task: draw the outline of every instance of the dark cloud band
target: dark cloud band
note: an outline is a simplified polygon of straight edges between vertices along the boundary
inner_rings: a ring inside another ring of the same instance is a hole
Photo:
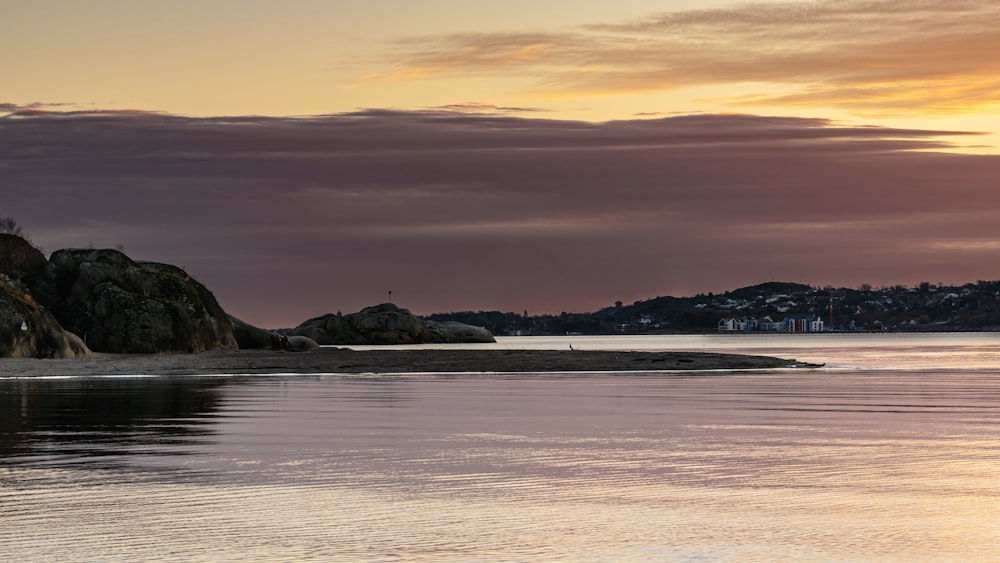
[[[388,289],[417,312],[491,308],[514,310],[585,310],[623,299],[719,290],[772,279],[822,283],[910,283],[946,270],[958,281],[1000,277],[1000,267],[985,257],[997,241],[998,208],[992,183],[1000,171],[1000,158],[946,153],[946,138],[961,139],[969,133],[844,126],[824,120],[736,115],[700,115],[600,123],[517,118],[495,113],[368,111],[308,118],[225,117],[195,118],[140,112],[15,113],[0,120],[0,164],[3,197],[1,215],[17,217],[35,241],[48,247],[122,244],[136,257],[184,265],[216,291],[224,305],[243,318],[266,325],[291,324],[322,312],[353,309],[379,301]]]

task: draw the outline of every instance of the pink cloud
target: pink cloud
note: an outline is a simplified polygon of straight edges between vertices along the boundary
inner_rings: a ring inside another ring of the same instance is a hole
[[[189,118],[158,114],[49,114],[0,119],[0,166],[3,170],[3,215],[12,215],[46,248],[123,245],[136,258],[180,264],[213,289],[230,313],[265,326],[291,325],[323,312],[349,311],[381,301],[389,289],[401,304],[422,313],[464,309],[586,311],[621,300],[722,290],[779,278],[825,286],[1000,279],[995,253],[1000,212],[994,185],[1000,174],[1000,158],[931,152],[948,146],[936,138],[965,138],[968,133],[843,126],[824,120],[731,115],[703,115],[593,123],[462,113],[371,110],[311,118]]]

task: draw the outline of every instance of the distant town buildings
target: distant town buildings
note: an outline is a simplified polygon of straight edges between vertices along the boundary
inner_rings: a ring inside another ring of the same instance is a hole
[[[454,320],[475,326],[484,326],[497,335],[630,334],[783,333],[925,331],[1000,331],[1000,280],[953,285],[923,283],[913,287],[897,286],[874,288],[865,283],[857,289],[812,286],[788,282],[767,282],[718,294],[709,293],[685,297],[663,296],[627,304],[620,302],[591,313],[568,313],[535,315],[490,311],[466,312],[432,315],[431,320]]]
[[[774,321],[768,316],[759,319],[747,316],[740,318],[724,318],[719,320],[718,329],[719,333],[734,332],[745,333],[756,332],[797,333],[822,332],[826,330],[824,320],[814,315],[794,315],[786,317],[780,321]]]

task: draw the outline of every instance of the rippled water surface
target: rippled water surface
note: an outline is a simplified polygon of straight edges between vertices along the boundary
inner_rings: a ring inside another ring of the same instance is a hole
[[[462,560],[983,560],[1000,554],[1000,339],[995,335],[923,335],[882,339],[688,338],[688,348],[775,354],[828,364],[823,370],[694,374],[352,376],[0,379],[0,561],[137,560]],[[574,347],[685,348],[677,340],[639,341],[574,339]],[[564,339],[530,344],[562,348]]]

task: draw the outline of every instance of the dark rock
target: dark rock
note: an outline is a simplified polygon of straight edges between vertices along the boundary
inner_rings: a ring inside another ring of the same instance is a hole
[[[230,315],[230,319],[233,324],[234,334],[240,349],[263,349],[297,351],[305,351],[320,347],[314,340],[304,336],[288,336],[256,327]]]
[[[370,343],[363,335],[356,330],[346,318],[339,315],[327,314],[307,320],[295,328],[281,330],[281,334],[304,336],[309,338],[322,345],[339,344],[366,344]]]
[[[429,333],[428,342],[453,343],[492,343],[496,341],[493,333],[484,328],[470,325],[454,321],[444,321],[440,322],[427,320],[424,323]]]
[[[288,336],[285,341],[286,345],[286,350],[294,352],[298,352],[307,351],[319,348],[319,344],[310,338],[302,336]]]
[[[0,234],[0,274],[5,274],[14,280],[18,280],[30,286],[36,282],[46,267],[47,262],[43,253],[26,240],[18,236],[7,234]]]
[[[41,358],[71,358],[92,356],[91,352],[75,334],[65,331],[52,314],[36,302],[23,284],[0,273],[0,357]]]
[[[343,316],[330,314],[307,320],[294,329],[287,329],[281,332],[290,336],[305,336],[322,345],[338,344],[343,345],[398,344],[413,344],[425,342],[427,333],[420,319],[410,313],[391,304],[384,304],[366,308],[359,312]]]
[[[282,330],[282,334],[308,337],[322,345],[374,345],[413,344],[447,342],[495,342],[493,335],[484,329],[456,323],[434,323],[433,327],[405,309],[388,303],[366,308],[359,312],[342,316],[329,314],[307,320],[295,328]]]
[[[416,344],[425,342],[427,338],[427,332],[421,320],[406,310],[391,304],[383,304],[366,308],[359,312],[347,316],[347,320],[356,331],[365,337],[371,344]]]
[[[279,343],[284,337],[274,332],[259,328],[230,315],[229,317],[233,327],[233,333],[240,349],[284,349]]]
[[[115,250],[71,249],[54,252],[41,277],[34,287],[35,297],[46,306],[65,328],[83,337],[88,346],[94,351],[120,353],[156,353],[199,352],[215,349],[234,349],[238,347],[231,321],[210,292],[181,269],[170,265],[135,261]]]

